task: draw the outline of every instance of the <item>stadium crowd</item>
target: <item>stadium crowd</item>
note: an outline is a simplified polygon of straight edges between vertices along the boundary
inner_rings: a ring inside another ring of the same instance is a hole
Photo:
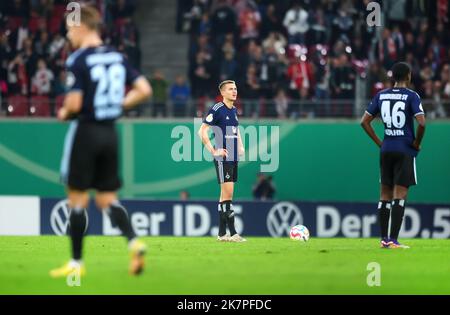
[[[310,115],[315,116],[354,116],[355,99],[360,99],[366,106],[366,100],[391,84],[389,69],[397,60],[407,60],[413,67],[412,87],[423,97],[426,110],[433,117],[448,117],[450,113],[450,0],[384,0],[381,14],[383,27],[372,27],[367,24],[367,0],[178,0],[177,31],[189,33],[189,68],[186,77],[179,75],[174,82],[168,82],[161,71],[155,71],[150,78],[155,91],[151,107],[153,116],[201,116],[205,109],[217,100],[217,83],[226,79],[236,80],[239,90],[238,108],[241,115],[283,117]],[[64,63],[71,50],[65,36],[64,13],[68,0],[14,0],[0,2],[0,89],[4,113],[8,112],[9,105],[16,100],[17,104],[30,100],[31,114],[52,115],[56,107],[60,106],[65,89]],[[91,0],[86,2],[96,5],[102,14],[103,20],[102,35],[106,43],[118,47],[136,68],[140,69],[141,53],[139,47],[139,32],[132,18],[137,6],[137,0]],[[52,104],[49,114],[45,106],[39,107],[39,103],[48,103]]]
[[[32,105],[30,109],[32,114],[47,116],[55,113],[55,108],[47,104],[61,105],[62,96],[65,92],[66,73],[64,68],[66,59],[72,50],[65,36],[66,30],[64,19],[67,4],[71,1],[63,0],[15,0],[13,1],[1,1],[0,6],[0,89],[2,98],[11,97],[17,115],[25,114],[28,109],[28,99]],[[95,5],[103,15],[102,36],[106,44],[112,45],[128,57],[131,64],[136,68],[140,68],[139,34],[137,28],[132,19],[135,8],[135,1],[129,0],[110,1],[106,0],[77,1]]]
[[[216,82],[226,79],[237,80],[241,98],[256,101],[254,103],[247,101],[244,111],[244,115],[260,115],[261,104],[269,100],[274,100],[274,110],[279,117],[286,117],[289,110],[288,103],[292,101],[324,103],[324,100],[353,100],[355,96],[357,75],[367,84],[363,96],[368,100],[380,90],[390,86],[389,69],[396,61],[405,60],[413,66],[412,87],[425,99],[430,100],[425,105],[428,112],[440,118],[448,115],[443,105],[450,100],[450,18],[449,0],[424,1],[420,0],[383,0],[382,13],[383,27],[371,27],[366,22],[368,0],[187,0],[179,1],[180,19],[177,24],[178,30],[190,32],[189,73],[193,98],[214,98]],[[352,114],[352,106],[347,114]]]

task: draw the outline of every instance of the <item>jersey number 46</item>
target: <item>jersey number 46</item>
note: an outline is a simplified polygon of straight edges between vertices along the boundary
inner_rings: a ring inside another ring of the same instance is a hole
[[[387,128],[392,128],[393,125],[396,129],[400,129],[404,127],[406,121],[406,117],[404,112],[406,104],[402,101],[398,101],[393,105],[391,110],[391,101],[387,100],[382,102],[381,111],[381,117]]]

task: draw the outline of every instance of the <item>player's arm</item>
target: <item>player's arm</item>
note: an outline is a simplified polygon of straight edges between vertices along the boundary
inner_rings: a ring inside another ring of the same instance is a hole
[[[124,109],[130,109],[135,106],[141,103],[150,98],[153,92],[150,84],[147,79],[141,76],[134,81],[132,85],[132,89],[127,93],[124,99],[123,106]]]
[[[242,140],[239,128],[238,129],[238,150],[239,156],[243,156],[245,154],[245,150]]]
[[[378,147],[381,147],[382,143],[382,142],[376,134],[371,124],[375,117],[366,112],[365,112],[361,120],[361,123],[360,123],[362,127],[371,139],[376,143]]]
[[[81,111],[83,98],[83,93],[80,91],[74,91],[67,93],[64,100],[63,105],[59,111],[58,112],[58,119],[63,120],[61,121],[67,120],[72,116],[77,113]]]
[[[198,134],[202,142],[210,153],[214,156],[227,156],[228,154],[227,150],[225,149],[218,149],[216,150],[211,143],[210,138],[209,140],[208,132],[210,128],[210,125],[203,123],[200,128],[198,132]]]
[[[417,120],[418,124],[416,131],[416,138],[413,143],[413,147],[417,150],[419,151],[420,149],[421,143],[425,133],[425,127],[426,123],[425,120],[425,116],[424,114],[420,114],[415,116],[416,120]]]

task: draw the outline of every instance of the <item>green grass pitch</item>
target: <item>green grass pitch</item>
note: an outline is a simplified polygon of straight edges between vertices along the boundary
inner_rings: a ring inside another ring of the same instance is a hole
[[[69,254],[69,238],[52,236],[18,237],[0,237],[0,294],[215,294],[372,294],[450,294],[450,240],[403,240],[411,249],[385,250],[378,248],[378,239],[311,239],[307,244],[285,239],[249,237],[247,243],[218,243],[214,238],[162,237],[143,238],[149,247],[146,272],[137,278],[127,275],[128,256],[124,239],[119,237],[86,237],[84,251],[87,274],[82,280],[80,287],[69,287],[64,279],[51,279],[48,275],[49,270],[67,261]],[[381,286],[367,286],[367,278],[371,270],[366,270],[369,262],[378,262],[381,268]]]

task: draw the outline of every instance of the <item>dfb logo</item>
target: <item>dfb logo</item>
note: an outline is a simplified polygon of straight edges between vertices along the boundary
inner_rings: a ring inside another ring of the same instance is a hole
[[[303,218],[301,212],[298,207],[294,204],[289,202],[281,202],[274,205],[270,210],[267,216],[267,227],[270,234],[274,237],[278,237],[285,236],[289,235],[290,230],[292,226],[299,225],[303,223]]]
[[[56,235],[62,236],[67,234],[67,229],[69,225],[69,219],[70,211],[67,199],[60,201],[52,208],[50,218],[50,224],[53,231]],[[84,209],[84,213],[86,217],[86,221],[85,232],[87,231],[88,225],[88,218],[87,211],[88,210]]]

